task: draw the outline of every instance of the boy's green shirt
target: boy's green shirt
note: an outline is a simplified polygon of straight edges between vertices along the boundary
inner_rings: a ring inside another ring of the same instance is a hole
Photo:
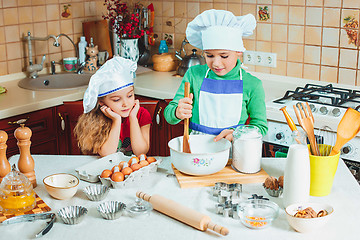
[[[258,126],[263,136],[265,135],[268,129],[267,124],[265,100],[265,95],[261,80],[242,69],[241,68],[243,80],[243,97],[241,118],[238,124],[244,124],[250,115],[250,125]],[[181,120],[176,117],[175,112],[178,105],[178,101],[184,97],[184,82],[190,82],[190,93],[194,93],[193,102],[192,118],[189,120],[195,123],[199,123],[199,99],[200,89],[208,67],[207,65],[196,65],[189,69],[184,76],[180,86],[174,98],[164,110],[164,116],[168,123],[173,124],[178,124]],[[221,81],[225,79],[230,80],[240,80],[240,68],[241,62],[238,60],[237,64],[230,72],[223,76],[219,76],[210,70],[207,77],[213,79]],[[231,103],[229,103],[223,107],[231,107]]]

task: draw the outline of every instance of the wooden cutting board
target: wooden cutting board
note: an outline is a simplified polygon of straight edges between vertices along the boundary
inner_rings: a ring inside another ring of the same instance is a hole
[[[95,46],[98,45],[99,52],[100,51],[107,51],[109,54],[109,59],[113,56],[110,38],[108,24],[106,20],[101,20],[97,21],[83,22],[83,29],[84,35],[88,44],[90,44],[90,40],[91,36],[93,38],[93,42]]]
[[[233,169],[229,163],[225,168],[215,174],[203,176],[195,176],[189,175],[182,173],[178,170],[172,165],[175,174],[181,189],[182,188],[186,188],[203,187],[214,186],[216,182],[224,182],[228,184],[235,183],[245,184],[250,183],[260,183],[264,182],[269,175],[262,169],[257,173],[251,174],[246,174],[238,172]]]

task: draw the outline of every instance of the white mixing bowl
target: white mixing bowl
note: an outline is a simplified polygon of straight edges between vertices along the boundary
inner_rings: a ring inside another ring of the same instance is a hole
[[[171,160],[174,166],[180,171],[187,174],[192,175],[206,175],[213,174],[223,169],[226,165],[228,161],[229,157],[229,153],[231,145],[230,141],[223,139],[219,140],[218,142],[214,142],[214,136],[210,135],[189,135],[189,142],[191,153],[184,153],[182,148],[183,144],[183,136],[178,137],[173,139],[169,141],[168,145],[170,149]]]
[[[77,191],[79,183],[79,179],[75,176],[71,174],[63,173],[57,173],[59,174],[54,174],[46,177],[42,180],[48,193],[53,197],[60,200],[68,199],[73,197]]]

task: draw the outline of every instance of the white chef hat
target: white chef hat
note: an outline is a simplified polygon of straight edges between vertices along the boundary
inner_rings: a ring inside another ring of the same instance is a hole
[[[242,37],[252,35],[256,25],[255,17],[251,14],[237,17],[232,13],[228,11],[211,9],[203,12],[187,25],[186,36],[190,44],[202,50],[213,49],[220,49],[244,52],[246,50],[243,44]]]
[[[98,98],[109,94],[122,89],[133,85],[133,74],[137,68],[137,64],[132,61],[118,56],[114,56],[113,58],[105,62],[100,69],[97,70],[95,74],[91,78],[87,89],[85,92],[83,101],[84,113],[88,113],[96,106]]]

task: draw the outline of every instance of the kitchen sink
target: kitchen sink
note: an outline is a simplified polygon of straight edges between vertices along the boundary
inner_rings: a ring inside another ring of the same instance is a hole
[[[89,81],[92,74],[86,73],[81,74],[71,73],[58,73],[60,74],[48,75],[40,75],[36,78],[25,78],[19,81],[18,86],[25,89],[34,90],[72,90],[87,87]]]

